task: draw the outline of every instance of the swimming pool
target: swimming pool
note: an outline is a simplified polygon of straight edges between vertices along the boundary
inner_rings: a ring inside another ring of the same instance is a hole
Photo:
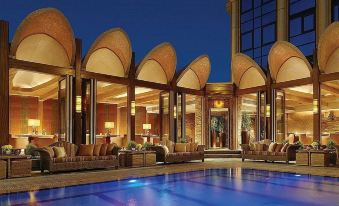
[[[235,168],[236,169],[212,169],[208,170],[140,178],[86,185],[76,186],[25,193],[16,193],[0,196],[0,205],[59,205],[57,206],[79,205],[83,206],[88,205],[167,205],[171,206],[176,205],[249,205],[253,206],[260,205],[305,205],[309,206],[316,205],[323,205],[330,206],[339,205],[339,178],[303,175],[256,170]]]

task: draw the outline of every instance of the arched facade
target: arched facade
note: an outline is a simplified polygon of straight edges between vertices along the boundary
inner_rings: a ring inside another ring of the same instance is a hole
[[[311,75],[312,68],[306,58],[298,48],[288,42],[282,41],[277,41],[272,47],[269,54],[268,58],[270,73],[273,81],[277,83],[310,77]]]
[[[141,62],[138,67],[136,74],[136,79],[141,80],[148,81],[163,84],[168,84],[172,80],[176,70],[176,53],[174,47],[169,43],[162,43],[151,50]]]
[[[244,89],[256,87],[263,86],[266,84],[266,77],[264,73],[258,64],[252,59],[246,55],[244,54],[238,53],[233,57],[232,62],[232,73],[233,81],[238,88],[240,89]]]
[[[84,60],[84,66],[87,71],[103,74],[121,77],[127,77],[130,67],[132,55],[132,49],[130,41],[125,31],[120,28],[114,28],[116,29],[111,29],[105,32],[98,37],[93,44],[90,49]]]
[[[339,72],[339,22],[335,22],[328,26],[322,35],[319,41],[318,52],[318,62],[320,71],[327,74],[332,73]]]
[[[200,90],[204,88],[209,76],[211,69],[210,61],[208,56],[207,55],[203,55],[198,57],[189,64],[180,74],[177,80],[177,86],[185,88]]]

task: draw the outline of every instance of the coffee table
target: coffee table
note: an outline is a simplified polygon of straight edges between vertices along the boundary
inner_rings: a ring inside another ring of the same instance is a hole
[[[298,150],[296,154],[296,165],[309,166],[309,151],[307,150]]]
[[[31,159],[27,159],[31,156],[21,155],[0,155],[0,161],[6,161],[7,170],[6,174],[7,178],[22,177],[32,176],[31,175],[32,161]]]
[[[138,151],[126,150],[124,151],[120,151],[119,154],[119,163],[121,167],[139,167],[152,166],[156,164],[156,152],[154,151]]]
[[[335,166],[335,161],[333,162],[330,160],[335,160],[336,156],[336,153],[332,151],[328,150],[311,150],[309,151],[310,155],[310,164],[311,166],[326,167],[330,166],[330,164],[334,164]]]

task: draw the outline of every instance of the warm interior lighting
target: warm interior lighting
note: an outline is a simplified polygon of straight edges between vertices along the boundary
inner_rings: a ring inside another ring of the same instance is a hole
[[[140,87],[136,87],[138,88],[135,88],[135,95],[141,94],[152,91],[152,89]],[[119,95],[115,96],[115,98],[118,98],[127,97],[127,92],[125,92]]]
[[[136,108],[135,110],[136,104],[135,106],[135,101],[131,101],[131,115],[134,116],[135,116]]]
[[[38,130],[37,132],[37,127],[41,126],[40,125],[40,120],[38,119],[28,119],[28,126],[32,127],[32,132],[33,134],[37,134]]]
[[[174,118],[177,118],[177,107],[174,105],[173,112],[175,113],[173,114]]]
[[[148,135],[150,134],[149,131],[151,128],[151,124],[143,124],[143,129],[145,130],[145,134]]]
[[[144,130],[148,130],[151,129],[151,124],[143,124],[143,128]]]
[[[76,96],[76,111],[77,113],[81,113],[82,107],[82,100],[81,96]]]
[[[270,112],[271,108],[270,110],[270,104],[267,104],[266,107],[266,117],[270,117]]]
[[[114,128],[114,122],[105,122],[104,125],[105,123],[105,128],[108,129],[110,129]]]
[[[313,102],[313,113],[316,114],[318,113],[318,99],[314,99]]]
[[[224,108],[224,101],[219,100],[215,100],[214,103],[214,108]]]

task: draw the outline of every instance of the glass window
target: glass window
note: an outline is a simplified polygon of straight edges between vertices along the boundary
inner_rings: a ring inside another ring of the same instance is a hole
[[[290,0],[289,3],[289,41],[300,49],[307,58],[312,61],[313,57],[313,51],[315,47],[316,36],[315,35],[315,0]]]
[[[339,0],[332,0],[332,19],[333,23],[335,21],[339,21]]]
[[[268,46],[270,49],[276,38],[276,0],[261,0],[263,1],[255,0],[245,0],[242,1],[240,21],[241,23],[241,52],[248,55],[253,58],[259,65],[265,69],[267,69],[267,54],[262,53],[262,48]]]

